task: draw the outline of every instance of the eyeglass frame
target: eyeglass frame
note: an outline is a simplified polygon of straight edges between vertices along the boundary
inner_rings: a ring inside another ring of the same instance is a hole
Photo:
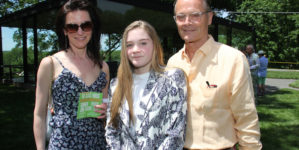
[[[178,22],[176,21],[181,22],[186,21],[184,20],[188,17],[190,17],[190,15],[199,15],[198,18],[201,18],[204,14],[208,14],[208,13],[213,11],[209,10],[208,11],[200,12],[201,11],[197,12],[193,12],[188,14],[181,14],[185,16],[184,17],[183,21],[177,21],[179,20],[178,18],[177,20],[177,15],[174,15],[173,18],[176,22]],[[190,19],[192,22],[195,21],[196,21],[198,20]]]
[[[69,24],[66,24],[64,27],[65,30],[70,33],[74,33],[78,32],[79,28],[80,27],[82,31],[87,32],[88,32],[92,31],[93,27],[93,23],[91,21],[87,21],[80,24],[81,25],[75,24],[71,24],[73,23]],[[73,31],[69,31],[71,30],[67,28],[70,28],[67,26],[72,26],[76,28],[76,32],[75,30]],[[83,26],[86,25],[90,25],[90,28],[87,26],[87,28]]]

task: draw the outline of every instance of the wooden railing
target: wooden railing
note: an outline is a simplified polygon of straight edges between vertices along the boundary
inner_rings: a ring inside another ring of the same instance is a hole
[[[21,65],[2,65],[0,66],[3,70],[3,75],[4,76],[0,77],[2,81],[0,82],[4,83],[7,83],[20,82],[24,81],[24,75],[23,66]],[[29,69],[29,76],[28,76],[30,80],[28,81],[33,82],[35,81],[35,71],[34,73],[33,65],[28,65]]]

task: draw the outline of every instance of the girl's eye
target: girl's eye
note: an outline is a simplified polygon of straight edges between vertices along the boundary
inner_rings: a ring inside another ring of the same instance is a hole
[[[147,42],[141,42],[141,45],[147,45]]]
[[[127,44],[126,47],[129,48],[133,46],[133,44]]]

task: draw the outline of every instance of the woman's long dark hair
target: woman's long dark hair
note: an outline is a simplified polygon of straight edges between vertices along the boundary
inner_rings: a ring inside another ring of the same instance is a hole
[[[102,67],[102,58],[100,54],[100,38],[101,34],[100,29],[100,20],[97,9],[87,0],[70,0],[64,4],[59,10],[57,14],[56,23],[56,33],[58,37],[59,46],[61,50],[65,50],[66,52],[69,47],[70,47],[68,39],[64,33],[64,29],[66,20],[66,15],[70,12],[74,11],[79,10],[87,11],[90,15],[91,21],[93,24],[92,35],[90,40],[87,45],[87,54],[90,59],[96,64],[99,64],[101,69]]]

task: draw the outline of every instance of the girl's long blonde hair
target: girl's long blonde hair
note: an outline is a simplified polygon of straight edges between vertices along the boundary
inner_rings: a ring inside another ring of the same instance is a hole
[[[116,128],[118,127],[119,117],[119,109],[124,102],[126,100],[127,100],[129,107],[129,115],[130,119],[134,124],[133,117],[133,109],[132,88],[133,81],[132,76],[134,68],[134,67],[129,61],[127,54],[127,48],[126,50],[128,32],[134,29],[139,28],[144,29],[152,40],[153,42],[153,48],[154,48],[152,56],[151,64],[150,68],[156,72],[162,72],[163,70],[163,66],[165,66],[163,59],[163,49],[160,43],[160,41],[158,35],[153,27],[148,23],[144,21],[140,20],[139,21],[135,21],[128,26],[126,28],[123,34],[122,41],[121,57],[120,64],[118,70],[117,76],[118,82],[115,90],[112,97],[111,112],[111,119],[109,123],[109,124],[113,124],[111,125]]]

